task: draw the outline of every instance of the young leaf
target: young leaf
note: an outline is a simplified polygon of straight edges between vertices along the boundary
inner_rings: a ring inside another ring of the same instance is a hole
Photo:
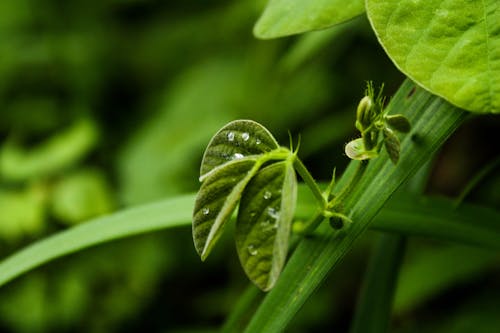
[[[411,128],[411,124],[409,122],[407,118],[400,114],[395,114],[397,115],[389,115],[385,116],[385,120],[387,124],[388,125],[393,129],[399,132],[403,133],[407,133],[409,132]]]
[[[256,165],[257,157],[249,157],[229,162],[213,171],[203,182],[196,198],[193,216],[192,234],[195,247],[202,260],[205,260],[214,245],[222,233],[225,222],[230,218],[240,199],[243,189],[259,169]]]
[[[397,164],[400,154],[400,142],[398,138],[394,133],[393,131],[387,128],[384,128],[383,132],[384,138],[384,144],[387,151],[391,160],[394,164]]]
[[[265,291],[270,290],[274,285],[284,265],[287,253],[290,230],[296,203],[297,187],[297,182],[293,164],[289,159],[269,165],[260,171],[248,184],[242,196],[237,220],[235,237],[238,254],[242,265],[248,277],[261,289]]]
[[[345,147],[345,152],[347,156],[351,159],[356,160],[362,160],[371,159],[377,157],[377,153],[374,151],[367,151],[365,148],[362,137],[349,142]]]
[[[200,181],[207,177],[207,173],[229,161],[253,155],[258,155],[279,148],[279,144],[268,130],[256,122],[249,120],[237,120],[227,124],[216,133],[209,143],[204,154],[200,170]]]

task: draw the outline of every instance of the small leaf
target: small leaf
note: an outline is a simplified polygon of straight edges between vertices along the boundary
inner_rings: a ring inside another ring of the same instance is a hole
[[[384,128],[383,132],[384,138],[384,144],[391,160],[396,165],[399,159],[400,151],[400,142],[398,138],[394,133],[393,131],[387,128]]]
[[[371,159],[376,157],[379,155],[374,151],[366,151],[364,145],[362,137],[349,142],[345,147],[345,152],[347,156],[351,159],[356,160],[362,160]]]
[[[290,159],[275,163],[264,168],[249,182],[242,196],[237,221],[235,237],[238,254],[242,265],[249,279],[264,291],[270,290],[276,282],[284,265],[288,249],[288,242],[296,203],[297,183],[295,172]]]
[[[241,159],[232,161],[227,163],[210,174],[203,182],[196,198],[193,217],[192,233],[195,247],[202,260],[205,260],[214,245],[222,233],[225,222],[229,220],[239,201],[244,188],[251,178],[254,176],[258,169],[256,165],[257,157],[248,157]]]
[[[213,137],[206,148],[203,158],[200,170],[200,180],[203,180],[209,172],[229,161],[249,156],[261,154],[279,148],[279,144],[268,130],[256,122],[249,120],[237,120],[229,123],[218,131]]]
[[[408,119],[404,116],[400,114],[395,114],[397,115],[389,115],[385,116],[385,120],[387,124],[388,125],[393,129],[399,132],[403,133],[407,133],[411,130],[411,125]]]

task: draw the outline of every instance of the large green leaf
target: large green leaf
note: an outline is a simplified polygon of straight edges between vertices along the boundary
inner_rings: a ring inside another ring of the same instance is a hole
[[[289,0],[270,0],[264,12],[258,21],[254,29],[254,34],[259,38],[268,39],[306,32],[308,31],[322,29],[344,22],[364,12],[364,5],[363,0],[342,1],[340,0],[311,0],[307,1]]]
[[[193,213],[193,222],[192,229],[194,244],[196,249],[202,260],[206,259],[212,248],[221,235],[225,224],[230,218],[240,199],[244,188],[258,170],[255,157],[248,157],[229,162],[218,168],[207,177],[202,184],[197,196]]]
[[[235,236],[238,254],[243,267],[248,277],[261,289],[267,291],[273,287],[283,268],[288,250],[288,241],[296,203],[297,191],[297,182],[293,164],[290,160],[287,160],[269,165],[260,171],[249,183],[242,196],[237,221]]]
[[[453,104],[470,111],[500,113],[500,2],[496,0],[469,1],[457,0],[438,1],[432,0],[366,0],[366,7],[368,16],[380,42],[390,57],[401,71],[431,92],[444,98]]]

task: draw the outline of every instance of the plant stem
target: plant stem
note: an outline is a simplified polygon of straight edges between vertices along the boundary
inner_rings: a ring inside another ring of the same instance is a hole
[[[307,185],[310,189],[317,200],[322,210],[327,207],[327,202],[322,193],[320,189],[315,181],[312,176],[302,162],[297,156],[295,156],[294,163],[295,170],[296,170]]]
[[[330,207],[334,207],[342,202],[353,190],[359,181],[366,170],[368,165],[368,160],[362,160],[358,165],[355,172],[353,176],[347,185],[341,190],[339,194],[332,199],[328,205]]]

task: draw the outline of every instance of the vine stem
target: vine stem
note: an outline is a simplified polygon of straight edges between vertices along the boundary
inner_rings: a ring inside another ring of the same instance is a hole
[[[328,205],[328,207],[334,207],[343,201],[347,197],[350,195],[357,184],[362,177],[367,168],[369,160],[361,160],[357,167],[355,172],[349,183],[341,190],[339,194],[332,199]]]
[[[316,182],[305,166],[299,158],[295,155],[294,163],[294,167],[304,181],[308,186],[317,200],[320,205],[320,207],[323,211],[327,206],[327,202]]]

